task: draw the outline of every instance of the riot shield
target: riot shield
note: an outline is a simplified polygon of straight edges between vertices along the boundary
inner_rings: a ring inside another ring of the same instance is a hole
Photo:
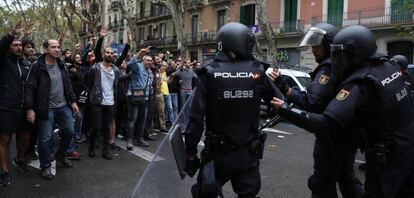
[[[162,141],[157,150],[154,157],[144,172],[133,192],[133,197],[140,198],[166,198],[168,197],[191,198],[191,186],[196,183],[196,175],[193,178],[185,177],[185,146],[182,138],[182,134],[188,124],[188,118],[184,117],[188,115],[193,97],[193,93],[186,102],[175,121],[172,125],[168,133]]]

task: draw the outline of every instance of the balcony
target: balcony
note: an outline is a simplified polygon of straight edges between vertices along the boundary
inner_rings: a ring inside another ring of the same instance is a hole
[[[191,33],[187,35],[187,43],[191,45],[202,44],[208,44],[215,43],[217,38],[217,31],[208,31],[204,32],[199,32],[192,34]]]
[[[173,45],[177,45],[177,40],[176,36],[172,36],[168,37],[163,37],[154,39],[138,40],[138,42],[137,44],[139,48],[150,46],[154,46],[158,48],[161,48],[167,46]]]
[[[205,5],[204,4],[203,0],[189,0],[188,3],[187,11],[188,10],[196,10],[201,8]]]
[[[340,28],[342,28],[354,25],[362,25],[369,28],[394,28],[395,25],[400,24],[413,24],[414,20],[413,14],[412,10],[406,9],[402,9],[396,10],[395,8],[387,7],[381,7],[377,8],[373,8],[357,10],[348,12],[343,14],[343,16],[331,17],[329,21],[327,15],[321,16],[312,17],[312,23],[313,25],[317,23],[324,22],[332,23],[333,24]]]
[[[217,6],[222,5],[228,4],[232,2],[231,0],[208,0],[208,3],[211,5]]]
[[[270,23],[270,26],[277,31],[275,32],[278,33],[282,34],[283,33],[288,34],[303,33],[304,31],[304,21],[302,20],[298,20],[296,21],[286,22],[282,21],[280,22],[276,22]]]
[[[110,29],[117,30],[115,29],[119,28],[123,29],[125,27],[124,20],[119,20],[117,21],[109,22],[108,25],[108,29]]]
[[[139,25],[145,24],[161,20],[163,20],[171,18],[171,14],[169,10],[167,8],[163,7],[162,9],[156,9],[149,11],[137,13],[135,17],[136,17],[136,24]]]
[[[115,0],[116,1],[112,1],[110,7],[110,9],[114,11],[115,12],[117,12],[120,6],[120,2]]]

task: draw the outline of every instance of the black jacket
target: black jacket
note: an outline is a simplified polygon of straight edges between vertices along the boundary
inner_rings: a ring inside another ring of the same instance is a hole
[[[17,56],[9,53],[8,51],[10,46],[13,41],[14,37],[7,35],[0,40],[0,110],[15,110],[23,107],[23,102],[24,82],[28,73],[30,68],[30,64]],[[21,69],[19,71],[18,65]]]
[[[36,114],[36,118],[42,120],[47,120],[48,118],[49,101],[50,93],[50,77],[46,66],[45,59],[45,55],[41,55],[37,61],[33,65],[26,84],[25,94],[24,101],[24,107],[27,109],[33,109]],[[64,94],[68,104],[76,103],[76,97],[73,91],[72,86],[68,72],[66,71],[64,62],[57,58],[57,63],[61,71],[63,83],[64,90]]]

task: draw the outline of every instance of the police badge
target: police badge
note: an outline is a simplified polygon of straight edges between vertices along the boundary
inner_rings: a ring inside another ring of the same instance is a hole
[[[350,93],[348,90],[342,89],[338,94],[336,97],[337,100],[345,100],[348,96]]]
[[[322,85],[326,85],[327,84],[329,80],[329,76],[323,74],[320,76],[319,83]]]

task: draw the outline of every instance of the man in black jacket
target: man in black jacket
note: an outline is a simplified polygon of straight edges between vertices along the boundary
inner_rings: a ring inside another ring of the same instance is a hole
[[[54,176],[51,171],[51,163],[53,160],[51,156],[53,147],[51,140],[55,121],[58,125],[62,135],[60,146],[55,155],[58,165],[69,168],[73,166],[67,159],[64,154],[73,136],[74,129],[72,113],[78,112],[78,107],[76,103],[76,97],[73,92],[71,83],[68,72],[65,69],[65,64],[60,59],[60,46],[57,40],[50,39],[43,44],[44,55],[40,56],[37,62],[33,64],[32,68],[27,81],[26,85],[24,105],[27,110],[27,120],[32,123],[37,119],[39,126],[39,134],[38,143],[40,163],[41,172],[41,176],[46,179],[53,179]]]
[[[16,37],[16,36],[21,29],[20,21],[11,31],[0,40],[0,112],[0,166],[1,170],[0,181],[0,186],[7,186],[11,184],[11,178],[9,174],[8,166],[10,141],[13,133],[17,133],[17,158],[12,162],[22,171],[27,171],[27,163],[24,162],[24,157],[30,138],[29,124],[25,120],[25,115],[22,106],[24,82],[31,66],[26,64],[21,57],[22,53],[22,41]]]

